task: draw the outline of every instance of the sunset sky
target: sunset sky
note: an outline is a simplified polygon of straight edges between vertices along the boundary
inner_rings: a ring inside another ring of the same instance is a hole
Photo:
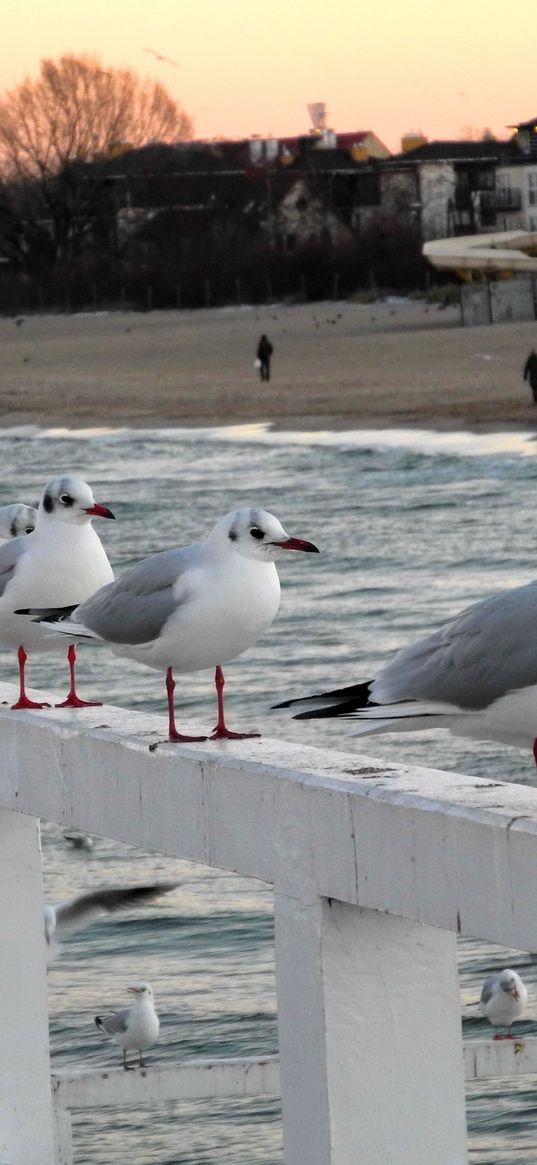
[[[467,136],[470,128],[477,134],[487,126],[499,136],[507,136],[506,125],[537,116],[536,52],[537,6],[534,0],[394,0],[325,0],[124,0],[1,0],[0,82],[2,91],[37,73],[42,57],[84,51],[98,54],[105,65],[130,66],[139,73],[160,79],[194,119],[195,137],[280,136],[308,131],[307,102],[326,101],[329,124],[338,131],[372,129],[391,150],[397,150],[402,133],[421,129],[430,139]],[[171,57],[178,65],[155,59],[146,49]]]

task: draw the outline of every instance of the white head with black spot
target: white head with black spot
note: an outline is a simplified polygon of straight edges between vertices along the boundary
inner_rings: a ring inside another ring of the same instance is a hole
[[[27,505],[23,503],[15,503],[0,508],[0,538],[5,539],[13,538],[25,535],[33,532],[36,524],[37,514],[37,510],[32,506]]]
[[[114,518],[112,512],[106,507],[96,502],[90,486],[82,480],[74,476],[67,475],[52,479],[45,488],[38,512],[38,526],[46,521],[53,520],[70,524],[81,525],[87,524],[93,517]]]
[[[221,518],[207,538],[208,544],[222,551],[226,545],[230,552],[261,561],[272,562],[281,556],[284,551],[289,550],[318,553],[317,547],[305,540],[289,536],[277,518],[265,510],[255,507],[235,510]]]

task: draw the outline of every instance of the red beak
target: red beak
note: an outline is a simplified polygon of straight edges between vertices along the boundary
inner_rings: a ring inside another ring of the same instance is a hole
[[[138,994],[139,993],[139,989],[136,987],[128,987],[127,990],[128,991],[132,993]]]
[[[106,507],[97,503],[96,503],[91,507],[85,508],[85,511],[88,515],[111,519],[115,519],[115,515]]]
[[[279,542],[274,542],[273,544],[283,549],[288,550],[300,551],[314,553],[319,553],[318,549],[315,545],[308,541],[293,537],[291,537]]]
[[[518,1000],[519,998],[519,994],[516,988],[517,987],[515,987],[512,992],[512,995],[515,1000]]]

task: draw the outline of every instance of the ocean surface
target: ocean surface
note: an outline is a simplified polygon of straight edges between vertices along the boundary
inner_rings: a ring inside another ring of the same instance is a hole
[[[273,433],[262,424],[223,429],[67,432],[27,428],[1,433],[0,505],[18,500],[36,503],[48,478],[69,470],[91,482],[97,500],[112,508],[118,521],[96,523],[117,572],[148,554],[198,539],[227,511],[255,503],[277,514],[289,533],[316,542],[320,556],[290,555],[281,559],[282,609],[268,634],[226,670],[227,719],[231,727],[259,729],[265,734],[395,760],[533,784],[537,779],[531,756],[492,744],[457,741],[442,731],[353,741],[342,721],[298,723],[269,707],[285,697],[367,679],[398,647],[444,622],[463,607],[500,589],[530,581],[537,573],[537,443],[530,432],[465,433],[398,430],[321,433]],[[271,891],[266,885],[96,838],[92,852],[73,852],[56,824],[42,823],[46,900],[57,903],[98,885],[177,879],[178,889],[153,905],[91,925],[66,941],[49,975],[53,1068],[119,1064],[120,1052],[97,1031],[92,1018],[100,1011],[129,1003],[125,988],[142,977],[152,983],[162,1023],[161,1038],[148,1057],[155,1063],[205,1057],[259,1055],[277,1052]],[[282,1161],[279,1103],[271,1098],[217,1103],[202,1102],[119,1111],[109,1108],[74,1115],[75,1161],[84,1165],[276,1165]],[[537,1132],[534,1079],[474,1085],[467,1093],[472,1165],[535,1165]],[[133,708],[165,709],[161,676],[134,663],[126,666],[104,648],[80,647],[79,686],[82,695]],[[494,969],[516,966],[529,986],[530,1004],[520,1032],[534,1031],[537,1014],[537,959],[533,956],[467,941],[460,944],[461,1015],[468,1039],[492,1034],[476,1008],[483,980]],[[176,693],[179,716],[205,724],[215,718],[212,676],[206,672],[179,678]],[[32,657],[27,675],[32,686],[66,690],[65,666],[58,657]],[[2,677],[16,679],[15,659],[1,654]]]

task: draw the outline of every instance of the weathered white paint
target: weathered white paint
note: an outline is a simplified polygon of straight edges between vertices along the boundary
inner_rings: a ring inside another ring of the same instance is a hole
[[[222,1097],[235,1098],[265,1095],[278,1095],[280,1090],[278,1057],[271,1056],[263,1058],[248,1057],[237,1059],[196,1060],[183,1063],[153,1065],[126,1073],[122,1067],[99,1071],[91,1070],[71,1071],[65,1070],[52,1075],[52,1089],[55,1105],[61,1109],[80,1109],[110,1105],[121,1107],[139,1103],[207,1099]]]
[[[528,950],[537,944],[537,843],[537,790],[527,786],[383,763],[359,755],[318,749],[267,739],[194,745],[153,744],[165,737],[165,718],[107,707],[75,711],[14,712],[0,706],[0,744],[5,760],[0,777],[0,805],[82,830],[276,883],[282,870],[288,879],[300,875],[317,894],[426,922],[434,926]],[[13,698],[13,686],[0,684],[0,700]]]
[[[301,890],[287,888],[275,890],[275,951],[283,1131],[285,1161],[292,1165],[324,1165],[337,1159],[331,1157],[327,1056],[321,957],[322,919],[322,902]]]
[[[4,1165],[54,1165],[50,1083],[45,946],[43,927],[39,822],[31,817],[0,809],[0,883],[2,895],[2,923],[0,931],[0,1019],[1,1044],[0,1067],[0,1162]]]
[[[469,1040],[464,1042],[464,1054],[465,1074],[467,1081],[528,1075],[537,1075],[537,1037],[524,1035],[512,1040]]]
[[[70,1110],[55,1105],[53,1108],[53,1119],[55,1154],[55,1165],[73,1165],[74,1161],[73,1154],[72,1131],[72,1122]]]
[[[0,705],[0,743],[6,761],[0,773],[0,806],[164,853],[253,876],[275,884],[276,962],[280,1027],[280,1066],[287,1165],[422,1165],[427,1118],[435,1112],[435,1137],[427,1139],[427,1165],[461,1165],[465,1159],[462,1049],[454,932],[535,951],[537,940],[537,791],[528,787],[382,763],[355,755],[268,740],[172,745],[165,742],[165,718],[106,707],[76,711],[14,712]],[[372,966],[377,971],[375,1000],[369,1000]],[[13,688],[0,684],[0,698],[12,702]],[[374,1027],[362,1057],[367,1017]]]
[[[414,922],[326,900],[323,905],[322,960],[333,1165],[463,1165],[467,1162],[464,1079],[455,935]],[[434,1112],[434,1134],[430,1120]]]

